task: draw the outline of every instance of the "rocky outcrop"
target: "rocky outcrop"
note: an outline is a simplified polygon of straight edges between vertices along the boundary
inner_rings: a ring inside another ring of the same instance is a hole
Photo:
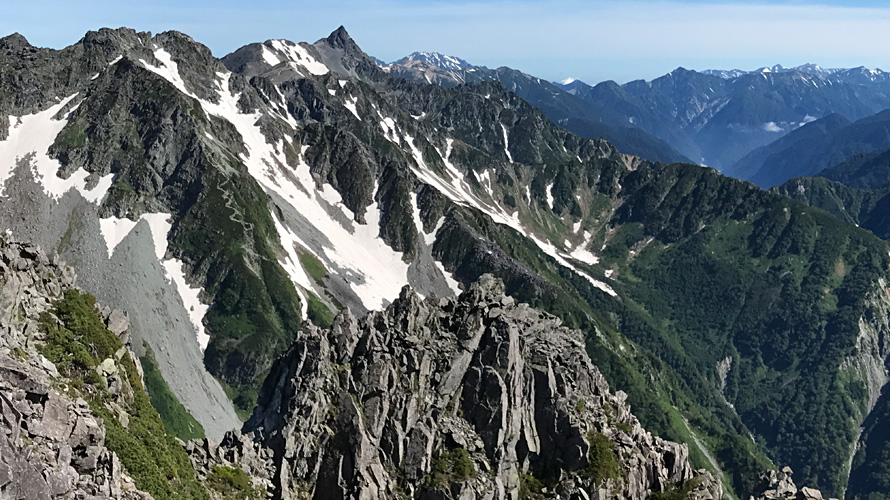
[[[306,327],[285,355],[277,361],[265,383],[256,412],[244,428],[272,452],[274,498],[405,498],[513,499],[550,492],[565,498],[613,498],[642,499],[655,492],[687,486],[691,498],[720,498],[721,485],[706,472],[691,469],[686,446],[654,437],[640,426],[620,391],[614,394],[587,355],[581,333],[563,327],[558,319],[505,296],[503,283],[487,275],[457,299],[422,298],[407,287],[390,307],[359,320],[344,311],[329,330]],[[202,455],[226,454],[217,450]],[[241,439],[232,441],[244,449]]]
[[[186,444],[186,450],[200,480],[204,481],[213,475],[214,469],[220,467],[241,468],[249,479],[253,487],[260,491],[271,491],[273,487],[272,479],[275,475],[276,466],[271,452],[249,436],[237,431],[227,432],[222,441],[218,443],[206,438],[198,440],[193,440]],[[210,494],[216,493],[211,489]]]
[[[791,468],[786,466],[781,471],[771,470],[765,472],[760,476],[759,481],[755,487],[751,500],[823,500],[823,496],[821,492],[813,488],[803,487],[798,490],[792,478],[793,473]]]
[[[117,455],[105,447],[106,431],[102,418],[94,414],[87,402],[69,388],[76,382],[62,378],[55,365],[37,350],[45,334],[39,324],[53,302],[74,285],[74,274],[71,269],[49,258],[36,246],[5,242],[0,237],[0,497],[12,500],[39,500],[59,498],[93,498],[151,499],[150,495],[137,489],[133,480],[124,470]],[[114,401],[114,397],[126,398],[125,382],[119,373],[114,359],[109,358],[98,367],[97,373],[113,398],[106,403],[113,410],[120,410],[119,419],[124,422],[127,416]],[[104,315],[107,326],[120,336],[126,336],[127,319],[120,311],[106,310]],[[125,348],[117,353],[117,361],[130,354]]]

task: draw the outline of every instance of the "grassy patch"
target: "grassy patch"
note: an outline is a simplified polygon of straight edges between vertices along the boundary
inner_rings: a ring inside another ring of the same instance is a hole
[[[621,477],[621,468],[616,459],[612,444],[606,436],[596,431],[592,430],[587,434],[587,439],[590,447],[588,451],[588,466],[580,472],[580,476],[593,479],[594,483],[598,485],[610,479],[617,479]]]
[[[222,495],[222,497],[227,499],[250,500],[260,499],[265,497],[265,492],[260,489],[254,488],[245,472],[239,468],[223,466],[214,466],[213,470],[206,480],[208,486],[215,491]]]
[[[520,483],[519,500],[540,500],[547,498],[543,492],[546,486],[537,478],[531,474],[520,474]]]
[[[178,400],[162,377],[150,346],[145,344],[146,354],[140,358],[144,373],[144,378],[146,389],[153,407],[157,410],[164,424],[167,433],[187,441],[204,437],[204,429]]]
[[[651,492],[648,498],[650,500],[686,500],[692,498],[692,493],[699,485],[701,481],[696,478],[692,478],[679,485],[671,485],[661,492]]]
[[[320,282],[326,277],[328,273],[322,263],[313,255],[307,252],[302,252],[299,256],[300,263],[312,279],[313,278],[316,282]]]
[[[44,314],[42,326],[47,332],[47,339],[40,352],[55,363],[61,374],[71,379],[72,383],[88,402],[93,412],[103,419],[106,429],[106,448],[118,454],[124,467],[133,478],[138,488],[149,493],[157,500],[191,499],[208,500],[210,496],[197,480],[186,453],[173,436],[166,433],[164,424],[143,389],[135,364],[126,354],[116,363],[133,394],[132,403],[126,405],[124,398],[114,399],[104,386],[94,368],[103,360],[109,358],[116,359],[115,353],[124,346],[117,337],[105,328],[97,312],[94,296],[69,289],[54,306],[52,311],[62,324],[57,324],[50,314]],[[126,429],[104,404],[113,400],[122,406],[130,418]]]
[[[456,448],[440,455],[433,461],[430,479],[431,486],[437,489],[446,489],[451,483],[462,483],[476,476],[476,471],[475,466],[466,449],[462,448]]]
[[[312,293],[307,291],[307,298],[308,302],[307,315],[312,323],[322,328],[327,328],[332,325],[334,317],[334,313]]]

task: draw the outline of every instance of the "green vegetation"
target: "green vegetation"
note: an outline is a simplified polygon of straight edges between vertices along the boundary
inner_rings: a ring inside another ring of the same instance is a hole
[[[204,360],[209,371],[223,382],[241,417],[251,414],[256,404],[257,393],[266,373],[275,359],[286,349],[301,326],[300,299],[289,276],[278,263],[277,234],[268,208],[266,195],[249,175],[226,177],[216,170],[208,170],[205,174],[206,191],[185,213],[179,223],[179,230],[171,242],[171,251],[194,262],[197,267],[209,269],[204,289],[215,298],[204,319],[211,336]],[[219,244],[207,244],[214,240]]]
[[[205,437],[203,428],[183,406],[172,392],[164,380],[160,372],[152,350],[148,344],[144,344],[145,354],[140,359],[144,374],[145,387],[153,407],[157,410],[164,424],[167,433],[186,441]]]
[[[21,362],[26,362],[29,358],[28,354],[24,350],[17,346],[11,350],[12,356],[16,359]]]
[[[520,484],[519,499],[522,500],[543,500],[548,497],[544,493],[545,485],[533,475],[529,473],[521,474],[519,480]]]
[[[239,500],[257,500],[265,498],[265,492],[260,488],[253,487],[248,476],[242,469],[224,466],[214,466],[212,472],[207,478],[206,482],[207,486],[221,495],[224,499]]]
[[[606,162],[577,169],[578,185],[591,187],[593,199],[622,185],[620,204],[600,228],[588,227],[607,243],[595,272],[605,268],[616,270],[611,286],[622,296],[618,301],[595,289],[582,277],[554,262],[516,232],[489,222],[470,208],[453,208],[450,216],[457,222],[444,225],[432,251],[462,281],[471,281],[488,271],[502,278],[513,297],[559,316],[567,325],[587,332],[589,354],[614,389],[623,389],[643,426],[664,438],[688,443],[695,467],[711,467],[690,435],[692,429],[729,473],[727,486],[738,492],[748,492],[760,472],[772,465],[767,456],[796,470],[796,479],[835,495],[845,486],[846,464],[867,397],[858,375],[837,370],[854,353],[859,318],[870,316],[868,298],[888,269],[887,244],[820,211],[720,175],[712,170],[678,164],[613,173]],[[477,258],[488,249],[486,239],[534,273],[517,272],[516,268]],[[722,395],[716,365],[727,356],[734,360]]]
[[[69,149],[76,149],[83,148],[88,143],[88,137],[83,127],[75,124],[70,125],[72,126],[65,126],[55,141],[55,145]]]
[[[700,484],[698,479],[693,478],[686,481],[681,485],[671,485],[662,492],[653,492],[648,496],[648,500],[686,500],[690,499],[693,492]]]
[[[625,422],[615,422],[615,427],[624,432],[629,434],[632,430],[633,429],[631,425]]]
[[[587,440],[589,445],[588,456],[589,463],[587,467],[579,472],[582,477],[592,479],[596,485],[600,485],[609,480],[616,480],[622,477],[622,472],[621,467],[617,461],[611,441],[603,434],[594,430],[590,430],[587,435]]]
[[[125,398],[117,398],[116,402],[123,406],[129,417],[126,429],[104,403],[114,400],[93,368],[107,358],[117,359],[115,353],[124,347],[120,340],[105,328],[96,308],[94,296],[71,289],[65,292],[64,297],[55,304],[52,313],[62,322],[58,325],[51,314],[43,314],[42,327],[47,331],[47,339],[40,352],[55,363],[61,374],[75,382],[72,389],[88,401],[93,412],[104,420],[106,431],[106,447],[118,454],[125,469],[134,478],[137,487],[149,493],[158,500],[190,499],[209,500],[208,494],[198,481],[186,453],[173,436],[167,435],[163,422],[144,391],[135,364],[125,352],[116,363],[129,387],[123,389],[132,393],[132,403],[126,405]]]
[[[328,275],[327,271],[321,262],[313,255],[307,252],[301,252],[299,255],[299,260],[304,269],[309,275],[312,278],[317,282],[321,283],[323,279]]]
[[[462,448],[455,448],[455,449],[445,452],[436,457],[432,463],[429,481],[431,487],[438,489],[446,489],[450,484],[464,482],[476,476],[476,471],[475,466],[466,449]]]
[[[307,316],[312,323],[322,328],[327,328],[332,325],[334,317],[334,313],[311,292],[307,290],[306,292],[308,301]]]

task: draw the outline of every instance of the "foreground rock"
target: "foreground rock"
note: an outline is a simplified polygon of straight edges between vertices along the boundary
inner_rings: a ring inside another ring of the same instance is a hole
[[[244,429],[272,453],[270,481],[274,498],[410,498],[473,499],[536,498],[541,495],[578,499],[597,498],[646,499],[651,492],[686,489],[690,498],[720,498],[721,486],[709,473],[691,469],[687,446],[656,438],[641,428],[620,391],[612,395],[605,380],[589,359],[580,333],[560,326],[559,320],[506,297],[501,282],[487,275],[457,299],[423,299],[406,287],[394,304],[359,321],[348,313],[341,314],[327,332],[311,326],[303,330],[285,355],[275,363],[261,393],[258,409]],[[198,456],[224,456],[226,451],[198,452]],[[233,437],[240,450],[251,448]]]
[[[39,326],[41,317],[64,292],[74,286],[74,272],[50,259],[36,246],[6,242],[0,237],[0,498],[11,500],[41,500],[55,498],[105,498],[145,499],[151,496],[137,489],[133,480],[123,469],[119,457],[105,447],[106,429],[102,419],[94,414],[84,399],[70,396],[64,392],[71,382],[60,378],[57,368],[38,351],[44,334]],[[118,353],[117,359],[108,358],[98,374],[113,396],[126,399],[126,383],[117,371],[115,362],[131,354],[125,349]],[[126,317],[118,311],[107,310],[104,318],[119,336],[126,336]],[[119,408],[112,399],[108,404]]]
[[[823,494],[818,490],[807,487],[803,487],[798,490],[792,478],[793,473],[790,467],[785,466],[781,471],[772,470],[764,472],[760,477],[756,485],[751,500],[823,500]]]

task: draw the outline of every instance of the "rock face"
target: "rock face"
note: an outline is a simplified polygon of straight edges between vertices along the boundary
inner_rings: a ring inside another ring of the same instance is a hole
[[[823,500],[822,493],[818,490],[807,487],[802,487],[799,491],[792,478],[792,472],[791,468],[786,466],[780,471],[772,470],[764,472],[761,476],[751,498],[753,500]]]
[[[385,310],[358,320],[345,311],[326,332],[310,325],[302,331],[286,354],[276,362],[263,388],[257,411],[244,428],[271,451],[276,468],[272,478],[274,498],[405,498],[502,499],[551,492],[563,498],[646,498],[650,492],[696,485],[691,498],[720,498],[721,485],[705,471],[694,471],[689,464],[687,446],[659,439],[643,430],[625,402],[624,393],[610,394],[606,381],[587,357],[581,334],[561,326],[560,320],[505,297],[502,282],[487,274],[457,299],[422,298],[408,288]]]
[[[63,293],[74,285],[74,274],[71,269],[50,259],[36,246],[6,242],[0,237],[0,497],[12,500],[41,500],[55,498],[86,498],[95,497],[137,499],[152,498],[148,494],[137,490],[133,480],[123,469],[119,457],[105,447],[106,430],[102,419],[94,414],[85,400],[71,397],[60,391],[68,381],[61,379],[55,366],[37,351],[41,338],[40,318]],[[117,370],[115,360],[108,358],[97,370],[112,395],[125,399],[124,381]],[[120,336],[126,336],[127,321],[123,312],[108,310],[104,314],[106,324]],[[117,360],[131,354],[123,348],[117,355]],[[121,411],[117,418],[125,422],[126,415]],[[106,405],[120,409],[113,400]]]

